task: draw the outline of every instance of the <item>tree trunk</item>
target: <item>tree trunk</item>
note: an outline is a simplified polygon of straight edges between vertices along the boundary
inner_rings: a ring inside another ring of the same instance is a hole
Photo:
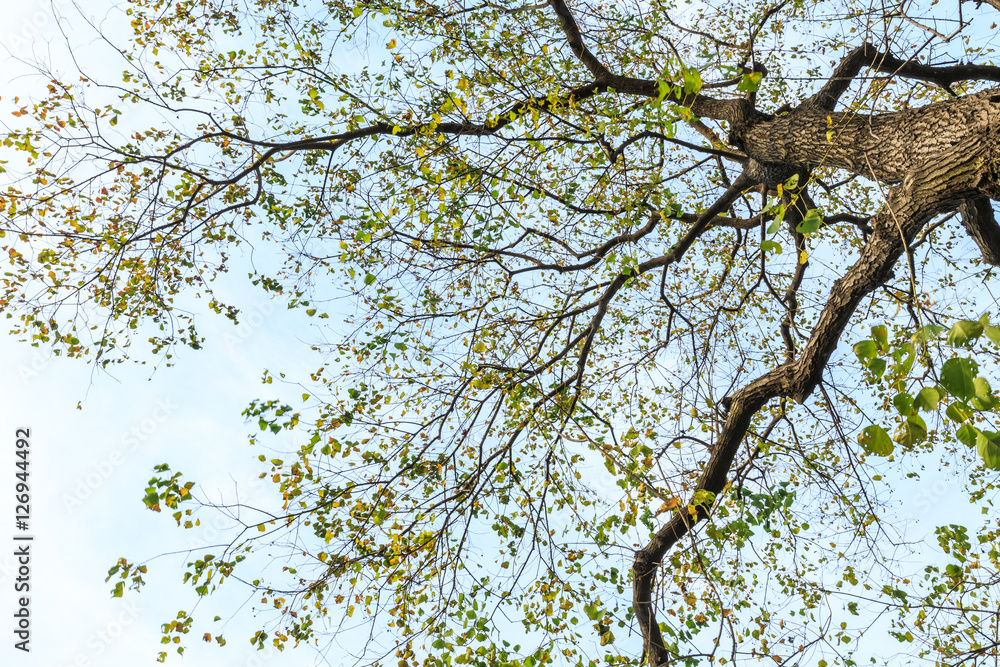
[[[1000,88],[914,109],[871,116],[854,113],[830,112],[812,105],[805,105],[787,115],[733,130],[747,154],[761,162],[787,164],[807,169],[825,166],[839,168],[887,183],[899,183],[922,165],[949,158],[959,146],[978,137],[981,142],[1000,131]]]
[[[652,602],[656,572],[667,552],[709,513],[715,498],[725,490],[728,473],[755,415],[771,399],[787,397],[803,403],[816,386],[842,334],[863,298],[891,278],[894,266],[924,226],[937,215],[965,207],[964,224],[974,226],[982,239],[973,234],[989,262],[998,256],[1000,234],[994,217],[984,212],[985,197],[998,198],[1000,166],[1000,89],[993,90],[917,109],[874,116],[828,112],[814,105],[805,105],[783,117],[734,127],[733,136],[752,159],[785,168],[808,169],[831,165],[896,185],[890,190],[884,207],[872,221],[873,232],[853,267],[834,284],[823,311],[798,357],[776,368],[734,393],[728,403],[730,410],[716,446],[698,482],[697,491],[709,491],[712,501],[692,500],[688,506],[680,508],[635,557],[633,568],[633,606],[643,637],[649,667],[668,665],[671,659],[661,636]]]

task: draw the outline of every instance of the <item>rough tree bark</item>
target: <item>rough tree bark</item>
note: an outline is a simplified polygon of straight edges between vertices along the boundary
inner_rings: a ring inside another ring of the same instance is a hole
[[[791,398],[801,403],[811,394],[852,315],[864,296],[889,280],[894,266],[926,223],[942,213],[960,210],[964,224],[989,264],[1000,264],[1000,231],[987,198],[1000,200],[1000,88],[910,110],[870,116],[832,111],[840,95],[863,64],[900,71],[929,80],[946,81],[956,74],[945,68],[902,68],[898,60],[876,52],[870,44],[851,52],[827,86],[784,116],[772,117],[756,112],[745,100],[726,105],[703,98],[691,106],[699,112],[731,123],[730,141],[757,163],[756,174],[775,174],[778,178],[756,178],[771,187],[784,175],[829,165],[892,185],[884,206],[872,221],[873,232],[859,258],[846,275],[836,281],[809,339],[798,355],[727,397],[728,414],[717,444],[698,481],[696,493],[708,491],[713,498],[724,490],[733,460],[757,411],[776,398]],[[709,514],[712,504],[698,499],[702,493],[677,512],[634,557],[633,608],[642,632],[649,666],[658,667],[670,662],[656,618],[652,600],[656,574],[665,554]],[[985,68],[977,72],[996,81],[997,73]]]

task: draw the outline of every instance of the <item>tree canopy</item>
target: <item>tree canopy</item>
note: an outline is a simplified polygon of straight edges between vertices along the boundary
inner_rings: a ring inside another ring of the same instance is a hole
[[[0,300],[15,336],[104,367],[130,359],[183,365],[204,342],[196,322],[213,311],[239,324],[242,304],[214,287],[234,277],[316,320],[315,371],[306,379],[267,369],[259,398],[249,406],[251,454],[271,433],[291,433],[298,446],[281,457],[258,455],[276,493],[274,506],[241,509],[242,531],[221,553],[194,553],[183,577],[196,600],[222,585],[250,587],[264,610],[256,646],[328,645],[359,624],[370,634],[363,663],[410,665],[739,665],[995,664],[1000,646],[1000,524],[992,511],[1000,462],[1000,404],[990,386],[1000,342],[994,266],[1000,265],[1000,75],[997,1],[877,4],[860,0],[541,2],[282,0],[132,0],[93,30],[99,63],[78,49],[70,75],[40,63],[43,86],[24,89],[4,138],[3,242],[8,258]],[[218,507],[167,462],[151,478],[143,502],[187,528]],[[224,639],[188,608],[164,625],[164,643]],[[147,565],[128,554],[108,572],[115,596],[142,586]],[[946,500],[967,516],[947,526],[909,525]],[[946,492],[911,496],[943,468],[951,472]],[[63,20],[68,36],[88,25],[76,15]],[[279,549],[284,567],[257,555]]]

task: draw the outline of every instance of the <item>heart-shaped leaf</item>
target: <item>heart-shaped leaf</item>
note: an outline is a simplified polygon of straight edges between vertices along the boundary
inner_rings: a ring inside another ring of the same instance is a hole
[[[974,381],[978,371],[978,365],[970,358],[953,358],[948,360],[943,364],[941,372],[941,383],[950,394],[963,400],[967,400],[975,396],[975,390]]]
[[[892,440],[884,429],[878,425],[872,425],[862,430],[858,437],[859,444],[870,454],[877,456],[888,456],[894,451],[894,445]]]

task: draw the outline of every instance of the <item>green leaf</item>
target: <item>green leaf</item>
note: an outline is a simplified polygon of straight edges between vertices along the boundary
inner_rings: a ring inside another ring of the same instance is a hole
[[[669,82],[662,80],[657,80],[658,89],[658,93],[657,102],[662,102],[666,97],[669,93],[671,86]]]
[[[765,240],[761,242],[761,250],[764,252],[774,252],[777,254],[782,254],[782,249],[781,245],[777,243],[770,240]]]
[[[908,342],[904,344],[896,347],[892,350],[892,354],[895,364],[894,363],[893,374],[897,377],[904,377],[909,373],[916,358],[915,349],[912,343]]]
[[[927,435],[927,428],[923,419],[918,415],[910,415],[906,420],[896,434],[895,441],[905,447],[909,448],[926,439]]]
[[[987,431],[980,431],[977,436],[976,442],[977,450],[987,467],[995,470],[1000,469],[1000,434]]]
[[[884,359],[877,357],[866,364],[868,368],[877,379],[881,379],[886,369],[887,363]]]
[[[905,416],[910,415],[913,411],[914,398],[909,393],[901,392],[896,395],[893,399],[893,404],[899,414]]]
[[[941,370],[941,383],[950,394],[962,400],[967,400],[975,396],[975,387],[974,382],[978,369],[976,362],[969,358],[951,358],[944,363]]]
[[[887,334],[887,328],[883,325],[876,325],[871,327],[872,338],[877,342],[878,350],[882,353],[886,353],[889,351]]]
[[[364,279],[365,286],[366,285],[370,285],[374,283],[377,279],[375,275],[370,273],[367,273]]]
[[[823,222],[823,218],[818,209],[810,209],[801,222],[797,225],[796,230],[801,233],[808,234],[818,231]]]
[[[915,344],[922,344],[930,341],[937,337],[944,329],[941,325],[929,324],[922,327],[912,336],[911,341]]]
[[[960,402],[951,403],[946,410],[946,416],[953,421],[959,423],[967,422],[972,416],[972,412],[970,407],[964,403]]]
[[[938,390],[933,387],[925,387],[918,392],[917,396],[914,398],[913,405],[916,409],[924,411],[932,411],[937,410],[940,397]]]
[[[962,424],[956,432],[956,439],[970,447],[975,446],[980,432],[973,425],[967,424]]]
[[[853,350],[863,365],[867,366],[868,362],[877,355],[878,351],[877,345],[874,340],[864,340],[857,343],[853,346]]]
[[[862,430],[858,437],[859,444],[870,454],[877,456],[889,456],[894,451],[894,445],[892,440],[884,429],[878,425],[872,425]]]
[[[684,85],[684,90],[685,94],[691,94],[698,93],[702,87],[702,81],[700,73],[699,71],[693,68],[683,68],[682,73]]]
[[[772,235],[779,231],[786,212],[785,205],[778,204],[766,210],[773,213],[774,217],[773,221],[766,230],[767,235]]]
[[[979,322],[968,320],[963,320],[956,323],[949,332],[947,340],[948,344],[954,347],[963,347],[971,345],[977,339],[981,336],[984,330],[983,325]]]
[[[1000,327],[990,325],[985,328],[985,333],[990,340],[995,344],[1000,344]]]
[[[763,77],[763,72],[752,72],[743,76],[737,86],[737,90],[741,92],[756,92],[760,87]]]
[[[974,395],[970,402],[971,406],[975,409],[980,411],[992,409],[998,405],[998,401],[993,395],[988,381],[983,376],[979,376],[974,379]]]

